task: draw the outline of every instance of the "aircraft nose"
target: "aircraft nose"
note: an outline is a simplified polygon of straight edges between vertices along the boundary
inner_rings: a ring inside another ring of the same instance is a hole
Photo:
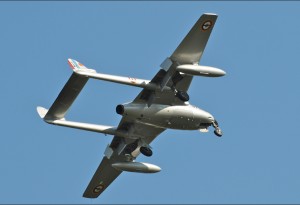
[[[209,113],[203,110],[199,109],[198,108],[197,112],[194,113],[195,117],[199,118],[202,122],[208,123],[212,123],[214,121],[214,117]]]
[[[214,118],[210,113],[206,112],[206,120],[207,118],[209,122],[213,122],[214,120]]]

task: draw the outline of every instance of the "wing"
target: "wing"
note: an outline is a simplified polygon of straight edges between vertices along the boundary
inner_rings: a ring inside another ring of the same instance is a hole
[[[215,23],[217,18],[217,14],[212,14],[206,13],[208,14],[203,14],[195,24],[187,35],[173,53],[170,58],[174,61],[179,63],[182,64],[197,64],[200,60],[210,35]]]
[[[83,195],[83,197],[90,198],[96,198],[113,182],[121,173],[122,172],[115,169],[111,166],[111,164],[117,161],[118,161],[116,157],[113,159],[109,159],[105,156],[97,169],[93,177],[85,191]]]
[[[112,164],[119,162],[133,161],[136,157],[140,154],[139,149],[142,145],[140,139],[134,139],[115,136],[112,141],[105,153],[109,152],[107,150],[111,150],[111,154],[106,154],[95,173],[84,193],[82,197],[91,198],[97,198],[123,171],[119,171],[112,167]],[[164,129],[142,124],[126,116],[122,118],[118,126],[118,130],[127,132],[133,135],[141,136],[143,142],[149,144],[155,139],[155,137],[165,130]],[[133,157],[127,157],[131,155]]]
[[[164,61],[161,65],[161,69],[159,71],[151,81],[153,83],[160,85],[161,89],[160,91],[151,91],[144,88],[141,92],[136,98],[133,102],[140,103],[148,103],[148,107],[149,106],[154,103],[160,104],[175,105],[185,104],[173,94],[175,89],[181,91],[187,92],[188,89],[193,78],[193,76],[189,75],[181,75],[180,72],[176,71],[176,67],[179,65],[188,64],[198,64],[201,58],[203,53],[212,30],[217,19],[217,15],[208,13],[202,15],[195,24],[176,49],[171,56]],[[165,89],[166,87],[172,88],[174,89]]]

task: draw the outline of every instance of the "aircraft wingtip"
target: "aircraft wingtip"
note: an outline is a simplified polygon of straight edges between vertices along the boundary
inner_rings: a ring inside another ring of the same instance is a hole
[[[38,107],[36,108],[39,115],[42,119],[44,118],[48,111],[47,109],[40,106],[36,106]]]
[[[217,14],[215,13],[204,13],[204,15],[217,16]]]

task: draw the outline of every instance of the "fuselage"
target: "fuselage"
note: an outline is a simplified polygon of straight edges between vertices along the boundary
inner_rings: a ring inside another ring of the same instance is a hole
[[[116,108],[117,113],[124,116],[129,116],[133,118],[141,123],[154,126],[164,128],[186,130],[196,130],[202,127],[206,127],[210,125],[214,120],[213,116],[209,113],[201,109],[194,106],[188,104],[184,105],[178,105],[170,106],[172,105],[153,104],[149,107],[145,104],[127,103],[122,105],[118,105]]]

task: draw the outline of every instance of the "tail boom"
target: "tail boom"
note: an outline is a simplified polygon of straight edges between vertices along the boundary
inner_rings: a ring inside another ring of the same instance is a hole
[[[119,133],[115,127],[109,126],[101,125],[86,123],[70,121],[65,120],[65,118],[59,119],[52,118],[54,119],[49,118],[45,118],[45,117],[47,114],[48,110],[42,107],[37,107],[37,111],[41,118],[46,122],[50,124],[61,126],[63,126],[73,128],[84,130],[101,133],[112,135],[114,135],[119,134]]]
[[[87,123],[71,121],[66,120],[65,118],[59,119],[54,119],[44,118],[47,114],[48,110],[45,108],[38,106],[37,111],[41,118],[46,122],[50,124],[67,127],[83,130],[89,131],[106,134],[109,135],[113,135],[126,138],[137,139],[141,138],[142,136],[130,134],[129,133],[125,131],[119,130],[115,127],[111,126],[102,125]]]
[[[145,88],[149,90],[156,90],[160,89],[159,85],[158,85],[147,80],[135,78],[112,75],[97,73],[95,70],[86,68],[85,66],[77,61],[72,59],[68,59],[68,62],[71,67],[76,74],[83,77],[96,79],[106,81],[133,86],[138,87]]]

